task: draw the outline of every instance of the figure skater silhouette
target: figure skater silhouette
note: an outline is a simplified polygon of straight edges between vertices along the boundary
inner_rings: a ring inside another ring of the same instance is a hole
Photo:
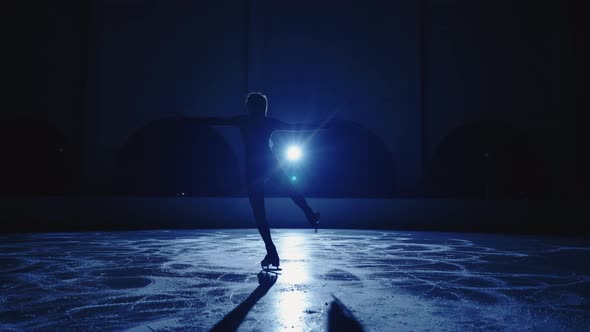
[[[251,205],[258,229],[265,245],[267,254],[261,262],[262,269],[268,269],[269,265],[273,265],[278,269],[280,262],[276,248],[272,240],[269,226],[266,216],[264,197],[264,184],[269,181],[287,193],[296,205],[302,210],[310,225],[317,230],[320,217],[320,213],[313,210],[308,204],[305,199],[296,189],[285,172],[281,167],[276,157],[270,148],[269,143],[272,133],[276,131],[303,131],[318,130],[329,125],[289,124],[267,116],[268,103],[266,95],[256,92],[252,92],[247,97],[245,103],[247,114],[224,118],[212,117],[190,118],[194,121],[208,125],[231,126],[239,127],[245,147],[246,174],[246,182],[249,200]]]

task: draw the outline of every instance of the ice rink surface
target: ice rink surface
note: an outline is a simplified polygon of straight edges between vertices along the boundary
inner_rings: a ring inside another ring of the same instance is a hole
[[[325,331],[329,305],[334,294],[349,308],[368,331],[465,331],[482,330],[535,331],[588,330],[590,323],[590,241],[550,237],[447,233],[343,230],[273,230],[273,236],[281,257],[281,270],[274,284],[263,295],[259,291],[259,261],[264,257],[264,246],[256,230],[188,230],[12,235],[0,235],[0,331],[61,329],[151,331],[184,330],[209,330],[231,313],[243,331],[258,330]]]

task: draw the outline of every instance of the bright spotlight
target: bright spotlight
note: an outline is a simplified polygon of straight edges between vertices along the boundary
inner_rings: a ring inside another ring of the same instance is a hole
[[[302,154],[300,147],[296,146],[291,146],[287,149],[286,156],[287,154],[287,159],[291,161],[295,161],[300,159]]]

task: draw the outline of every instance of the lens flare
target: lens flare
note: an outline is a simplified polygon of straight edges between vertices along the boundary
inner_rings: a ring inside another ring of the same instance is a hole
[[[301,147],[293,145],[288,148],[286,152],[287,159],[291,161],[296,161],[300,159],[302,155]]]

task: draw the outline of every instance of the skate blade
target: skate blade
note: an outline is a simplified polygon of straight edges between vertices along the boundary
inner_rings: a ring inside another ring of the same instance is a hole
[[[268,272],[278,271],[282,271],[282,269],[278,267],[270,267],[268,266],[264,267],[263,265],[262,269],[263,271]]]

